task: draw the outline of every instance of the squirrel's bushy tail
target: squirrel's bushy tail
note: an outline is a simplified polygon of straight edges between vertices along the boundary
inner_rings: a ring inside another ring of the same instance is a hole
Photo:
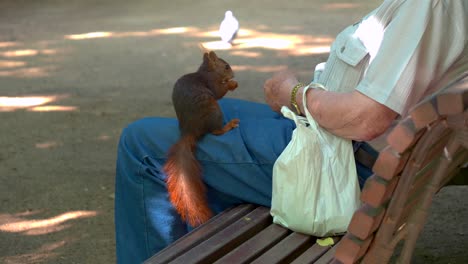
[[[188,222],[193,227],[197,226],[205,222],[211,218],[212,214],[207,202],[205,185],[202,180],[201,167],[200,163],[195,159],[195,152],[197,140],[193,135],[185,135],[175,144],[170,149],[168,155],[168,159],[164,167],[167,177],[167,186],[170,200],[173,205],[183,220]]]

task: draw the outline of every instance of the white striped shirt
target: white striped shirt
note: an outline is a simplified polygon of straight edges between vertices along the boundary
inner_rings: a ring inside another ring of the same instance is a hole
[[[360,22],[348,27],[338,35],[331,48],[330,55],[322,72],[315,75],[314,81],[321,83],[330,91],[347,92],[356,90],[404,116],[409,109],[426,96],[435,92],[448,82],[458,77],[462,74],[468,72],[468,49],[467,45],[468,27],[468,0],[385,0],[382,5],[368,15]]]

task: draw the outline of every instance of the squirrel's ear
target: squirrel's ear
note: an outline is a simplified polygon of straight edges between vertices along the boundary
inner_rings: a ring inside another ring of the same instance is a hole
[[[209,54],[210,60],[212,60],[214,62],[218,60],[218,58],[214,51],[210,51]]]
[[[218,60],[217,54],[216,56],[215,52],[211,51],[209,53],[205,53],[205,55],[208,54],[208,66],[210,70],[214,70],[216,69],[216,65]]]
[[[218,58],[214,52],[212,51],[204,53],[203,58],[204,63],[208,66],[208,70],[212,71],[213,70],[216,68],[216,65]]]
[[[215,69],[215,61],[212,60],[208,52],[207,52],[203,54],[203,64],[207,66],[208,70],[211,71]]]
[[[202,43],[199,43],[198,46],[203,53],[203,60],[204,64],[206,64],[210,70],[214,69],[215,64],[215,60],[213,60],[211,53],[215,53],[209,50],[205,47],[204,47]]]

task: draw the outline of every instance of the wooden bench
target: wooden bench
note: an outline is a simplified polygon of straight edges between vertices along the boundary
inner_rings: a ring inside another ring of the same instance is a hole
[[[386,138],[387,145],[379,154],[372,169],[374,173],[366,182],[361,194],[362,207],[355,212],[344,236],[333,238],[336,243],[332,246],[320,246],[314,237],[294,232],[273,223],[268,208],[248,204],[240,205],[223,212],[146,261],[147,264],[164,263],[320,263],[387,263],[395,252],[395,248],[400,241],[404,242],[399,258],[402,263],[410,263],[415,244],[428,215],[433,196],[464,166],[468,165],[468,76],[451,84],[444,91],[421,102],[411,110],[408,116],[400,121],[388,134]]]

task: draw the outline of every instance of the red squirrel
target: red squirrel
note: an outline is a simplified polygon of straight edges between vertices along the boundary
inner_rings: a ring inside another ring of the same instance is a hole
[[[213,214],[208,205],[205,186],[202,180],[202,173],[201,166],[195,155],[197,141],[207,134],[221,135],[238,126],[240,119],[233,119],[223,126],[223,115],[217,100],[222,98],[228,91],[236,89],[239,84],[233,79],[234,74],[229,64],[211,51],[204,53],[202,63],[196,72],[190,73],[182,76],[175,83],[172,95],[172,100],[179,123],[180,139],[169,149],[168,158],[164,166],[167,177],[166,181],[170,200],[182,219],[194,227],[206,222]]]

